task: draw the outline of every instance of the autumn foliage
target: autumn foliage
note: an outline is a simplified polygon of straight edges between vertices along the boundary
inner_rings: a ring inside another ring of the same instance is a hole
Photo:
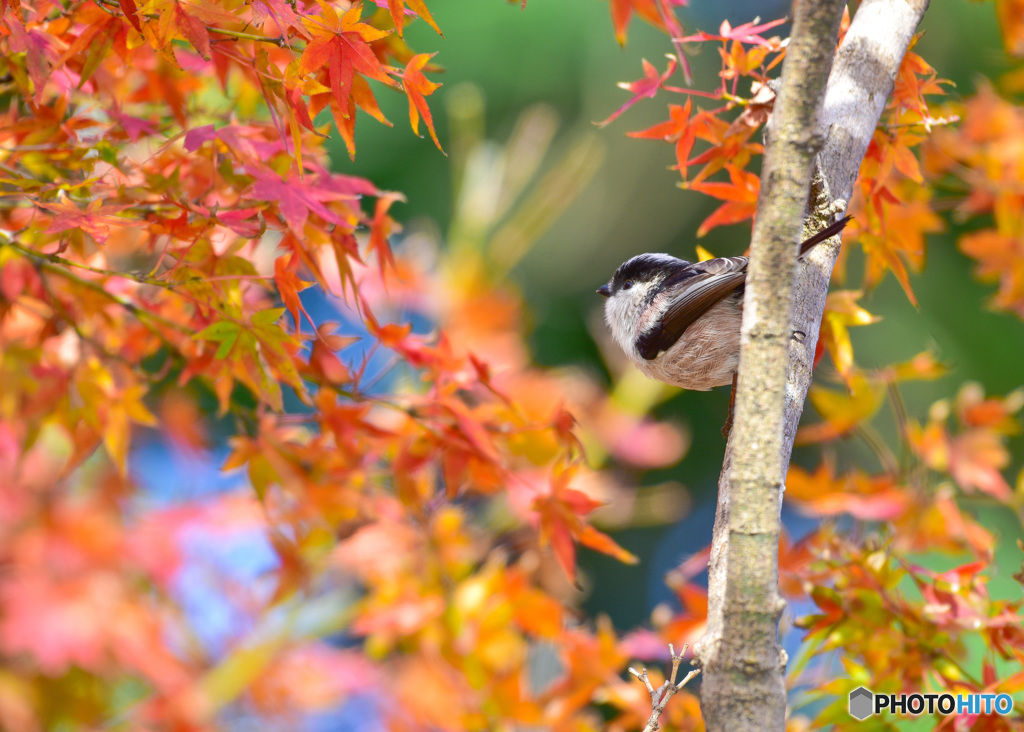
[[[632,660],[656,662],[701,635],[707,598],[698,580],[707,555],[687,559],[668,579],[680,607],[655,611],[650,629],[619,635],[607,620],[580,618],[576,553],[581,545],[629,563],[637,560],[599,527],[601,511],[628,493],[621,477],[677,463],[687,448],[682,426],[649,416],[668,391],[633,385],[634,372],[610,358],[611,391],[588,372],[533,366],[524,303],[507,275],[535,235],[511,203],[538,171],[539,159],[494,175],[501,204],[446,246],[403,241],[395,210],[403,195],[330,169],[323,141],[336,133],[355,157],[355,123],[388,125],[376,95],[405,94],[411,128],[442,148],[432,110],[440,66],[403,39],[412,22],[442,32],[422,1],[0,0],[0,678],[0,729],[224,729],[250,718],[289,725],[319,714],[337,714],[385,729],[635,730],[651,713],[647,691],[624,672]],[[833,289],[823,323],[814,409],[797,439],[809,444],[863,438],[881,468],[836,463],[827,449],[817,470],[792,469],[786,499],[821,521],[818,530],[781,546],[782,590],[800,611],[804,653],[790,665],[794,727],[849,724],[844,695],[859,684],[881,691],[1024,691],[1021,604],[989,597],[996,539],[960,501],[972,493],[1021,515],[1022,490],[1005,476],[1024,392],[992,397],[972,383],[922,416],[906,413],[899,385],[946,371],[930,352],[881,369],[857,366],[848,329],[878,320],[858,300],[891,272],[913,302],[909,275],[924,265],[927,235],[946,226],[933,198],[935,184],[959,185],[955,214],[982,222],[958,244],[996,289],[993,305],[1024,317],[1023,108],[989,87],[959,102],[927,61],[910,52],[860,173],[846,244],[864,251],[863,280]],[[613,33],[623,43],[634,15],[669,33],[665,69],[645,61],[628,100],[603,123],[628,124],[628,108],[668,97],[667,120],[629,136],[669,143],[681,186],[721,202],[697,232],[751,220],[757,205],[760,132],[772,109],[771,79],[786,55],[781,21],[754,22],[686,35],[675,13],[678,0],[610,0]],[[154,445],[186,459],[218,460],[220,490],[199,493],[145,448]],[[698,43],[721,54],[721,73],[710,92],[691,81],[686,49]],[[702,729],[696,694],[684,690],[661,718],[664,729]],[[888,406],[905,449],[899,456],[878,439],[870,422]],[[985,716],[935,722],[949,729],[1009,729],[1010,720]],[[585,177],[586,165],[568,157],[536,185]],[[926,568],[912,558],[931,551],[967,559],[946,572]],[[1004,21],[1008,51],[1021,52],[1021,23]],[[822,661],[838,653],[843,672]]]

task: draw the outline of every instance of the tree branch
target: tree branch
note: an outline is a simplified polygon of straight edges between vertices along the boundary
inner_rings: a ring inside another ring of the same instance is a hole
[[[628,670],[631,674],[645,685],[651,698],[652,712],[643,732],[655,732],[660,729],[659,720],[669,699],[676,693],[684,688],[686,684],[700,673],[700,669],[693,669],[680,681],[676,681],[679,668],[688,647],[686,644],[680,654],[675,653],[673,645],[669,644],[672,665],[670,677],[656,691],[650,681],[646,668],[642,666],[642,672],[638,673],[632,666]]]
[[[786,712],[785,655],[777,640],[778,621],[785,606],[778,593],[778,543],[782,492],[789,454],[784,436],[788,351],[792,328],[797,254],[815,157],[824,142],[818,124],[844,1],[840,0],[804,0],[799,3],[775,107],[766,132],[766,149],[761,178],[761,188],[746,284],[735,416],[721,475],[709,573],[708,631],[695,648],[705,670],[700,700],[707,730],[784,729]]]
[[[778,594],[778,542],[782,492],[796,430],[810,381],[813,360],[830,274],[838,252],[838,243],[822,244],[797,266],[795,249],[808,206],[810,228],[817,231],[845,209],[860,164],[894,83],[901,62],[929,0],[863,0],[835,59],[832,74],[828,75],[842,3],[835,0],[802,0],[799,5],[775,109],[768,131],[760,197],[746,288],[735,425],[728,443],[721,477],[709,573],[708,631],[695,648],[705,674],[700,701],[708,730],[785,729],[786,693],[783,675],[786,658],[777,641],[778,620],[785,605]],[[811,171],[824,138],[826,143],[818,159],[812,186]],[[807,334],[799,343],[790,337],[795,329]]]

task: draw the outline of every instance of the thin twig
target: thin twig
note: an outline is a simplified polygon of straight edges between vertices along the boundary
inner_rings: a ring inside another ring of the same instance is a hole
[[[700,669],[692,669],[680,682],[676,682],[679,667],[688,648],[688,644],[684,644],[682,652],[677,655],[672,644],[669,644],[672,666],[670,677],[657,690],[653,687],[645,667],[638,673],[632,666],[627,670],[645,685],[650,695],[652,704],[652,712],[643,732],[654,732],[659,729],[659,720],[669,699],[676,693],[684,688],[686,684],[700,673]]]
[[[868,424],[860,424],[855,427],[854,433],[865,442],[875,455],[884,471],[888,474],[894,476],[899,474],[899,464],[894,454],[886,444],[876,430]]]
[[[232,37],[237,39],[268,43],[280,47],[285,47],[285,40],[283,36],[270,37],[238,31],[235,31],[212,26],[208,26],[208,31]]]
[[[62,262],[53,261],[50,257],[58,255],[46,255],[23,247],[0,234],[0,245],[5,245],[37,259],[41,268],[61,276],[77,285],[96,292],[139,318],[140,322],[166,343],[170,344],[166,336],[156,328],[155,322],[183,333],[192,334],[191,330],[185,326],[161,315],[145,309],[135,303],[110,292],[99,283],[79,277],[68,269],[69,259]]]

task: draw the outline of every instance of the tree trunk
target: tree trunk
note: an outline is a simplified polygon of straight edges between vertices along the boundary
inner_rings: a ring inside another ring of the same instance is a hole
[[[778,622],[785,604],[778,595],[778,543],[782,494],[796,430],[811,377],[813,357],[830,276],[838,251],[837,243],[820,244],[799,265],[795,256],[806,216],[817,232],[844,210],[864,154],[892,88],[901,62],[929,0],[863,0],[833,63],[833,49],[843,4],[840,0],[800,0],[778,96],[769,126],[745,297],[741,355],[734,425],[728,442],[721,476],[709,573],[708,631],[694,650],[703,669],[701,706],[708,731],[784,730],[786,709],[785,655],[778,642]],[[794,330],[806,334],[799,342],[791,338]]]

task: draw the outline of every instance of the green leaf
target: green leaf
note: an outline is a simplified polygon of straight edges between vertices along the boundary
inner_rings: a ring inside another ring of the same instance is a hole
[[[229,337],[237,337],[237,333],[240,328],[238,324],[228,321],[217,321],[193,336],[194,339],[219,341]]]
[[[225,359],[235,344],[241,332],[241,327],[236,323],[228,321],[217,321],[193,336],[196,340],[208,340],[221,343],[214,358]]]
[[[260,311],[254,314],[251,318],[253,324],[259,326],[268,326],[274,324],[281,316],[285,312],[285,308],[272,308]]]

